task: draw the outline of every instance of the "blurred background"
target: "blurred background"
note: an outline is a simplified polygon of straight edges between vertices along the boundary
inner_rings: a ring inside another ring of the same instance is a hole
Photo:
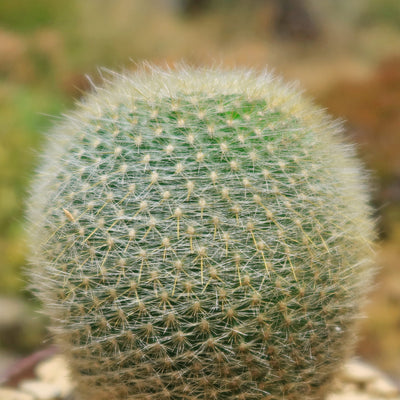
[[[46,319],[37,313],[39,306],[26,289],[26,279],[22,271],[26,264],[26,245],[24,241],[23,216],[28,186],[48,130],[60,114],[69,109],[89,86],[88,74],[94,82],[100,80],[99,67],[134,69],[137,61],[148,60],[161,65],[183,60],[194,65],[215,64],[252,67],[258,69],[268,67],[288,80],[295,80],[334,116],[345,119],[348,134],[358,145],[359,152],[372,176],[373,200],[379,227],[380,250],[378,256],[380,268],[361,329],[357,354],[381,368],[400,383],[400,0],[74,0],[65,1],[43,0],[0,0],[0,374],[17,359],[49,345],[49,337],[46,331]]]

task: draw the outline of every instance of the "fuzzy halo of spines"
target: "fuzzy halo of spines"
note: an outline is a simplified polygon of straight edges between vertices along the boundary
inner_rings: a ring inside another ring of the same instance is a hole
[[[345,143],[339,125],[306,100],[296,90],[268,74],[249,71],[180,67],[170,71],[148,66],[135,73],[123,74],[110,73],[110,79],[88,96],[54,130],[52,141],[46,150],[34,184],[28,212],[33,270],[33,286],[53,319],[53,331],[70,358],[82,396],[121,399],[242,399],[318,398],[348,352],[359,307],[370,278],[373,231],[367,193],[367,180],[350,144]]]

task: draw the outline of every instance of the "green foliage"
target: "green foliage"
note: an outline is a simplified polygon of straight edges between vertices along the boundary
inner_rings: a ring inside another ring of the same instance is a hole
[[[26,250],[23,238],[23,200],[26,194],[26,186],[33,168],[35,155],[32,149],[39,146],[42,136],[40,132],[47,127],[50,122],[39,113],[47,112],[54,115],[59,113],[62,107],[61,99],[56,96],[50,97],[48,93],[44,90],[33,88],[29,90],[21,86],[10,84],[2,84],[0,88],[0,99],[2,122],[0,129],[0,228],[2,234],[0,240],[0,292],[5,293],[18,292],[24,285],[24,281],[17,272],[25,262],[25,256]]]
[[[146,70],[127,76],[116,76],[107,86],[88,97],[54,129],[53,139],[46,151],[33,188],[29,206],[31,256],[34,287],[52,317],[54,333],[69,356],[82,398],[111,399],[243,399],[320,398],[347,353],[353,338],[353,326],[370,276],[372,227],[366,193],[365,178],[350,146],[343,142],[339,127],[295,92],[267,75],[257,75],[251,72],[180,68],[176,71]]]
[[[14,1],[0,1],[0,26],[23,32],[26,31],[31,31],[37,28],[59,24],[64,19],[65,19],[74,7],[75,1],[73,0],[66,2],[56,2],[52,0],[18,0]]]
[[[364,14],[362,16],[361,21],[367,24],[371,24],[382,23],[390,25],[399,28],[400,26],[400,3],[396,0],[387,0],[383,1],[375,0],[369,0],[367,3]]]

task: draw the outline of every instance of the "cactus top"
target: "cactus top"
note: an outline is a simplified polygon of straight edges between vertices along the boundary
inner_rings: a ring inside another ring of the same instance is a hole
[[[166,71],[150,67],[134,73],[118,74],[88,96],[55,129],[32,189],[29,211],[34,285],[53,319],[54,331],[69,356],[83,396],[94,398],[137,399],[244,399],[318,398],[347,353],[353,326],[370,274],[372,229],[365,177],[350,145],[344,142],[339,124],[304,99],[298,91],[267,74],[238,70],[180,68]]]

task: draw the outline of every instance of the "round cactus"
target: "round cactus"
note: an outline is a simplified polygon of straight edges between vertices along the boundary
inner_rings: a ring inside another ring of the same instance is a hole
[[[69,358],[81,399],[320,399],[350,349],[355,325],[371,274],[373,230],[364,174],[351,146],[344,141],[339,125],[301,96],[297,91],[269,75],[240,70],[198,69],[183,67],[168,71],[150,67],[124,75],[111,73],[111,78],[80,102],[77,109],[56,126],[33,185],[28,211],[33,285],[52,319],[56,338]]]

